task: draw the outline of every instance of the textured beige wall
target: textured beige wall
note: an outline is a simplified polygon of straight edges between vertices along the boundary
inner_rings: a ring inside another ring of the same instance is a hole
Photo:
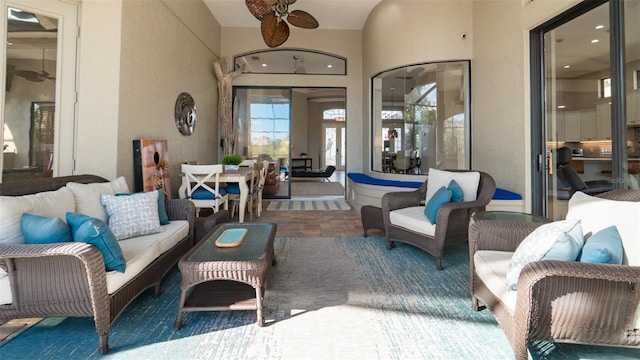
[[[217,159],[215,140],[217,136],[217,88],[211,65],[220,52],[220,26],[201,0],[126,1],[120,0],[107,1],[91,0],[82,2],[78,128],[77,173],[93,173],[109,178],[125,176],[130,187],[134,187],[132,140],[142,138],[168,139],[172,192],[175,197],[179,186],[180,162],[195,160],[205,163]],[[196,103],[197,119],[194,135],[184,136],[179,133],[174,123],[174,107],[177,96],[183,91],[191,94]]]
[[[499,187],[520,193],[525,199],[525,207],[530,210],[531,175],[530,146],[531,142],[529,32],[533,29],[579,1],[536,1],[530,2],[491,0],[481,0],[473,2],[473,11],[474,25],[472,34],[473,44],[472,75],[472,125],[473,167],[484,170],[493,175]]]
[[[338,55],[347,59],[347,76],[290,75],[244,74],[234,79],[234,85],[286,86],[303,87],[341,87],[346,88],[347,105],[347,136],[350,137],[347,154],[347,166],[349,172],[362,172],[364,163],[362,160],[365,153],[362,145],[363,127],[367,120],[363,115],[362,60],[362,32],[358,30],[327,30],[317,29],[311,30],[292,28],[290,37],[280,48],[286,48],[309,49]],[[268,49],[261,36],[259,28],[241,28],[231,27],[222,29],[222,55],[231,58],[236,55],[248,52]],[[299,154],[298,150],[294,149],[294,155]]]
[[[79,51],[78,76],[79,81],[78,108],[76,123],[76,174],[95,174],[111,179],[118,175],[117,168],[120,71],[120,49],[122,0],[107,1],[89,0],[81,4],[81,31]]]

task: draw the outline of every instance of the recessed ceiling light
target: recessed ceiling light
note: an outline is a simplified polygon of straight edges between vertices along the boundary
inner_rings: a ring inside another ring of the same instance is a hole
[[[604,25],[596,25],[595,28],[597,30],[603,29],[604,27]]]
[[[591,40],[591,43],[598,43],[599,41],[599,39],[595,39]]]
[[[262,63],[261,66],[263,67],[267,67],[267,64],[266,63]]]
[[[560,109],[564,109],[567,107],[564,105],[558,105],[557,108]]]
[[[564,69],[568,69],[572,66],[568,65],[564,65],[563,67]]]
[[[331,68],[334,66],[330,64],[326,66],[328,67],[326,68]]]

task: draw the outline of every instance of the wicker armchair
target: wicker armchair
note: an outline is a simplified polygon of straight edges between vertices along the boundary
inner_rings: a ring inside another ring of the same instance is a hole
[[[423,183],[421,187],[413,191],[391,192],[382,196],[382,212],[388,249],[394,248],[396,242],[408,243],[421,249],[435,257],[437,262],[437,270],[441,270],[445,246],[458,242],[467,240],[469,220],[472,214],[477,211],[483,211],[492,198],[496,188],[495,180],[488,173],[480,172],[480,178],[477,193],[477,199],[473,201],[444,204],[437,213],[434,237],[400,226],[390,223],[390,212],[398,209],[419,206],[425,201],[428,180]],[[452,171],[465,172],[465,170],[448,170]]]
[[[526,265],[519,276],[518,287],[515,297],[515,310],[506,303],[504,293],[500,296],[490,289],[491,284],[483,282],[478,275],[479,264],[473,259],[476,252],[488,250],[496,254],[515,251],[521,241],[542,223],[535,223],[481,220],[472,222],[469,229],[470,281],[473,310],[483,310],[482,302],[492,312],[513,347],[516,360],[526,360],[528,342],[532,340],[611,346],[619,346],[640,348],[640,330],[634,327],[634,318],[640,299],[640,266],[587,263],[574,261],[537,261]],[[605,199],[640,202],[640,190],[614,190],[596,196]]]

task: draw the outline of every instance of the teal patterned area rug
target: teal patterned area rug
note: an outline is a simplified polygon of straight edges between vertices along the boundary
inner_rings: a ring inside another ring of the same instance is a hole
[[[388,251],[383,237],[363,238],[276,238],[275,251],[278,263],[271,269],[265,297],[267,326],[257,327],[255,311],[199,312],[185,314],[183,327],[179,331],[173,328],[180,292],[180,273],[174,269],[163,284],[163,293],[156,299],[149,290],[135,300],[113,324],[110,334],[110,353],[103,357],[96,352],[98,340],[92,320],[87,318],[47,318],[9,341],[0,348],[0,359],[243,359],[484,359],[513,359],[513,352],[504,334],[489,311],[474,312],[470,308],[468,250],[465,244],[447,248],[443,262],[444,271],[436,271],[433,257],[414,247],[402,244]],[[530,346],[532,359],[640,359],[639,350],[573,345],[557,345],[545,343]]]

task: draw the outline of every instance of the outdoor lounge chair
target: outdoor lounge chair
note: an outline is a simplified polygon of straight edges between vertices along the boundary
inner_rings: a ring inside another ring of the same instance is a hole
[[[316,178],[320,178],[324,181],[325,180],[330,182],[329,177],[331,177],[335,170],[336,170],[335,166],[330,165],[323,171],[293,171],[291,174],[292,177]]]

